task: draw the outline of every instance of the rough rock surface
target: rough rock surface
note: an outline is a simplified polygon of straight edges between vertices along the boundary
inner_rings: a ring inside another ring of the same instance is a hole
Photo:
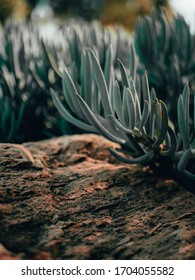
[[[116,145],[95,135],[86,134],[58,138],[40,142],[26,143],[22,146],[18,145],[0,144],[0,259],[195,259],[195,196],[186,191],[172,180],[158,178],[147,168],[122,164],[113,159],[107,148]]]

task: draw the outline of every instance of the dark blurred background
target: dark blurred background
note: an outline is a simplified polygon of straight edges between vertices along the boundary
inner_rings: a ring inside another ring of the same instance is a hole
[[[128,29],[133,29],[135,21],[138,15],[143,14],[149,13],[153,5],[154,6],[165,6],[169,12],[169,1],[167,0],[98,0],[29,0],[0,0],[0,21],[3,22],[10,16],[22,19],[31,17],[32,13],[37,15],[46,19],[51,20],[51,16],[54,16],[55,18],[62,19],[69,17],[81,17],[88,21],[95,19],[99,19],[105,24],[121,24]]]

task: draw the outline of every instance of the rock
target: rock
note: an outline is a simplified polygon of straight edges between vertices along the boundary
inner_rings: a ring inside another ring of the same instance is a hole
[[[10,252],[1,244],[0,245],[0,260],[19,260],[20,258],[20,257]]]
[[[122,164],[113,158],[108,151],[108,147],[114,147],[118,146],[96,135],[85,134],[61,137],[34,143],[26,143],[22,145],[0,144],[0,244],[0,259],[18,258],[23,259],[195,259],[195,197],[173,181],[169,179],[158,178],[146,167]]]

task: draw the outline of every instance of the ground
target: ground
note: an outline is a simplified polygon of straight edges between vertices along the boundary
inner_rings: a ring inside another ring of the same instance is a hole
[[[195,196],[172,180],[157,177],[146,167],[123,164],[112,158],[107,148],[117,146],[97,135],[84,134],[57,138],[44,141],[20,145],[0,144],[0,259],[138,259],[195,259]]]

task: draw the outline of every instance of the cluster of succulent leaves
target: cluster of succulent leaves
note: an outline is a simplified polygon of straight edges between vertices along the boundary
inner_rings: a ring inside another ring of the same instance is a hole
[[[58,92],[62,92],[62,77],[64,68],[69,68],[74,79],[78,84],[83,82],[82,81],[83,62],[84,63],[82,54],[83,50],[89,47],[98,55],[101,68],[106,72],[106,58],[108,46],[111,44],[113,47],[113,67],[117,73],[118,67],[117,59],[121,58],[125,65],[128,64],[129,56],[129,49],[128,47],[132,37],[121,27],[111,28],[113,27],[104,27],[97,22],[90,23],[92,25],[87,25],[84,21],[76,22],[73,20],[64,23],[60,28],[59,37],[55,45],[48,42],[41,41],[43,53],[41,59],[34,62],[31,71],[35,79],[41,90],[47,94],[50,98],[50,88],[52,88]],[[47,117],[47,127],[50,127],[50,132],[46,131],[49,136],[55,135],[51,128],[59,127],[59,121],[61,124],[58,130],[63,134],[67,134],[69,128],[69,133],[81,133],[89,130],[84,129],[65,119],[68,122],[64,123],[64,118],[55,117],[54,113],[49,113]],[[54,105],[49,99],[50,107]],[[67,125],[69,125],[68,130]]]
[[[29,59],[35,59],[37,51],[37,47],[38,43],[36,42],[38,38],[35,31],[32,26],[26,26],[14,23],[14,25],[10,20],[1,30],[0,35],[1,39],[0,40],[0,138],[1,142],[18,142],[23,141],[23,137],[26,139],[31,138],[34,132],[33,130],[29,129],[29,122],[33,122],[33,118],[36,121],[35,115],[39,120],[39,116],[36,111],[40,109],[37,106],[38,102],[34,103],[33,99],[40,97],[35,93],[36,91],[34,80],[29,70]],[[33,108],[30,113],[29,108]],[[35,88],[35,91],[31,90]],[[39,125],[38,129],[40,129]]]
[[[48,84],[53,85],[55,77],[51,78],[52,74],[51,66],[45,53],[45,49],[42,40],[41,40],[36,26],[32,23],[20,23],[10,20],[1,28],[0,35],[0,142],[13,142],[18,143],[42,139],[48,136],[56,135],[66,133],[70,133],[70,125],[63,119],[57,120],[58,114],[51,101],[51,97],[47,92],[42,89],[37,76],[40,75]],[[61,81],[58,78],[58,83]]]
[[[191,89],[195,91],[195,35],[191,33],[189,27],[182,16],[178,15],[173,18],[171,22],[167,19],[166,15],[163,11],[158,9],[153,11],[150,16],[143,17],[138,20],[135,29],[135,48],[140,60],[139,73],[142,73],[147,70],[150,87],[153,87],[158,93],[158,97],[166,102],[170,114],[174,119],[176,116],[177,102],[175,102],[178,98],[187,81]]]
[[[173,175],[185,184],[188,189],[194,193],[195,165],[195,97],[193,90],[193,45],[189,49],[189,44],[193,44],[193,38],[184,20],[179,16],[172,21],[174,22],[169,24],[161,11],[143,19],[149,23],[138,23],[135,46],[141,63],[137,60],[134,48],[131,44],[129,50],[129,61],[126,65],[118,59],[118,68],[116,68],[111,44],[108,48],[105,57],[105,67],[101,68],[101,63],[98,53],[90,48],[83,49],[81,56],[81,71],[77,72],[80,78],[75,76],[70,66],[63,71],[62,81],[63,91],[62,95],[51,89],[53,101],[61,115],[69,122],[85,130],[100,134],[106,138],[119,144],[121,148],[115,150],[110,149],[111,154],[122,162],[132,164],[140,163],[149,165],[156,171]],[[158,26],[159,32],[152,32],[152,25]],[[174,53],[172,48],[176,43],[179,50]],[[157,42],[152,41],[151,36],[156,36]],[[153,22],[154,18],[159,23]]]
[[[123,58],[127,57],[128,46],[130,38],[122,28],[104,28],[95,21],[90,27],[85,22],[75,23],[74,21],[66,22],[57,30],[59,38],[55,44],[51,42],[41,39],[37,27],[31,22],[27,24],[11,21],[7,21],[0,31],[0,142],[11,142],[20,143],[26,141],[31,141],[64,134],[79,133],[83,132],[80,128],[76,127],[60,117],[57,110],[53,104],[49,92],[50,86],[57,91],[61,91],[62,76],[62,72],[65,66],[71,67],[76,79],[81,79],[77,72],[81,70],[81,58],[80,53],[82,48],[91,47],[98,53],[101,59],[102,67],[104,67],[104,59],[107,47],[111,42],[115,47],[115,57],[119,57]]]

